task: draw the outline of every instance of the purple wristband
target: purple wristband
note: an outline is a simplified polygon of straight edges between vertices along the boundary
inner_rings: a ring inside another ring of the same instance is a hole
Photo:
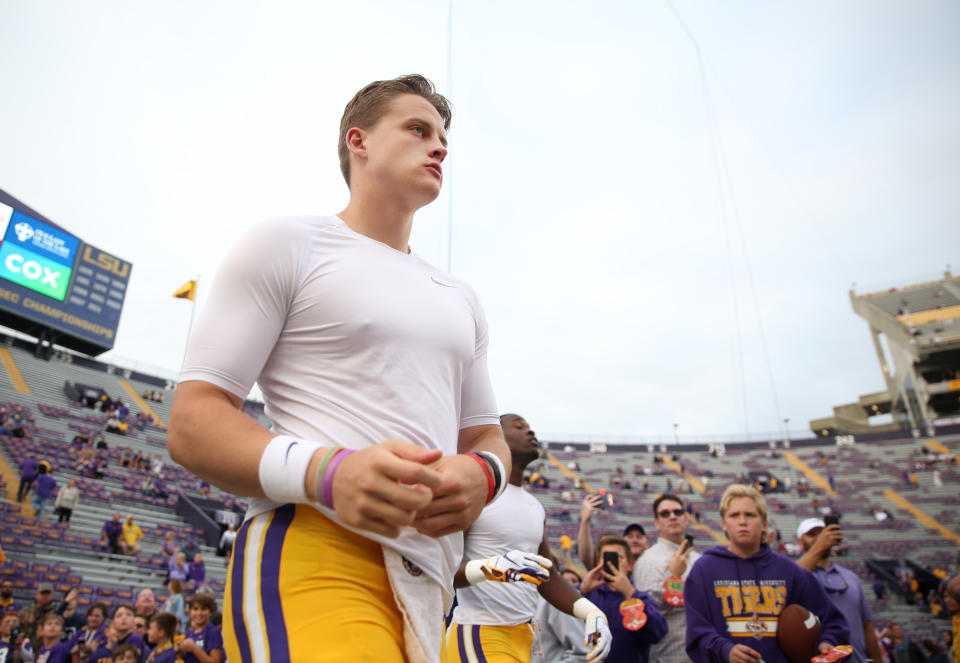
[[[322,496],[323,504],[333,510],[333,498],[332,494],[333,480],[336,470],[345,457],[355,452],[353,449],[342,449],[329,463],[324,473],[322,484]]]

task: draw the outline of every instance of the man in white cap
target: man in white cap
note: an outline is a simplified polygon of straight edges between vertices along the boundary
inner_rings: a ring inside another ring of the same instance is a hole
[[[827,525],[820,518],[808,518],[800,523],[797,530],[797,539],[805,554],[797,562],[802,567],[812,572],[826,592],[831,601],[844,616],[850,627],[850,644],[854,650],[850,663],[864,663],[867,659],[882,661],[882,655],[872,622],[872,616],[865,597],[860,580],[852,571],[832,563],[830,558],[833,548],[843,541],[842,532],[838,524]]]

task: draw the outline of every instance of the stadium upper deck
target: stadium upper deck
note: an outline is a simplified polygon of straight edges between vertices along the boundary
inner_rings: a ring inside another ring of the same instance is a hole
[[[960,278],[946,271],[943,278],[935,281],[858,295],[851,290],[850,297],[853,310],[867,322],[886,386],[885,390],[861,396],[857,402],[834,407],[834,416],[810,421],[810,428],[817,434],[828,435],[900,430],[931,434],[936,427],[956,423],[960,410]],[[872,416],[893,414],[893,421],[879,426],[869,423]]]

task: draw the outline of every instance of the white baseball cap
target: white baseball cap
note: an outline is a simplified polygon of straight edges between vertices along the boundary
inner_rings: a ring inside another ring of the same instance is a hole
[[[824,521],[818,518],[809,518],[802,521],[797,528],[797,538],[799,539],[810,531],[817,528],[824,528],[825,524]]]

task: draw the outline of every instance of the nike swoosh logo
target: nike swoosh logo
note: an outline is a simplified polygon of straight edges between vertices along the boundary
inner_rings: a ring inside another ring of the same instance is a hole
[[[299,442],[298,441],[294,441],[289,444],[289,445],[285,455],[285,463],[287,462],[289,455],[290,452],[295,445],[299,444]]]
[[[457,287],[453,284],[444,282],[439,280],[435,277],[431,275],[431,280],[436,284],[445,287],[452,288]]]

